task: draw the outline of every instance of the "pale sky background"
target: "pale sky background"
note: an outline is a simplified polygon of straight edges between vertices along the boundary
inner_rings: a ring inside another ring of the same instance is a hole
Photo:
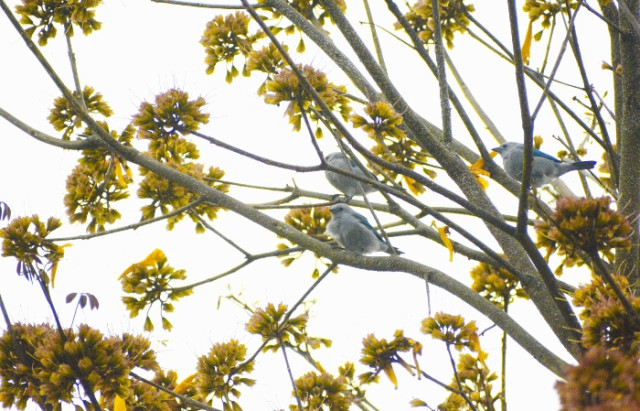
[[[161,367],[178,370],[181,379],[193,373],[198,357],[207,354],[212,344],[235,338],[247,345],[250,356],[261,342],[243,329],[249,315],[227,300],[217,309],[219,297],[240,291],[245,302],[263,307],[269,302],[293,305],[312,283],[313,259],[308,256],[285,269],[277,259],[260,261],[228,277],[196,289],[193,295],[177,302],[175,312],[167,315],[175,327],[170,334],[161,330],[157,306],[150,312],[157,329],[151,333],[142,332],[144,315],[130,320],[120,300],[123,294],[117,277],[131,264],[162,248],[173,267],[187,270],[189,283],[210,277],[241,263],[244,257],[213,234],[196,235],[188,218],[169,233],[163,223],[112,236],[74,242],[61,262],[52,295],[65,326],[70,326],[75,306],[63,303],[69,292],[91,292],[99,298],[100,310],[79,312],[73,325],[85,322],[109,335],[124,331],[147,336],[156,350]],[[157,4],[140,0],[110,0],[98,8],[96,17],[104,27],[87,38],[77,30],[73,39],[81,82],[98,90],[116,113],[108,119],[111,129],[123,130],[143,101],[152,101],[156,94],[175,87],[206,99],[210,120],[200,131],[252,152],[299,165],[315,165],[318,161],[306,133],[294,133],[283,114],[284,107],[267,106],[255,93],[263,77],[239,78],[230,85],[224,82],[224,65],[219,65],[212,76],[205,75],[204,51],[199,41],[207,21],[224,11]],[[362,338],[371,333],[390,340],[397,328],[424,344],[421,368],[448,384],[452,375],[445,347],[419,333],[420,321],[427,317],[424,283],[403,273],[375,272],[343,267],[338,275],[330,275],[313,293],[309,335],[332,338],[334,346],[314,353],[325,369],[335,375],[339,366],[350,360],[355,363],[358,374],[369,370],[359,363]],[[37,214],[45,221],[50,215],[61,219],[65,225],[53,234],[57,237],[84,233],[84,226],[69,226],[62,200],[66,178],[80,155],[44,145],[0,119],[3,148],[0,152],[0,199],[10,205],[14,217]],[[3,15],[0,19],[0,106],[39,130],[58,136],[45,119],[59,93]],[[522,139],[512,68],[466,36],[458,37],[451,54],[461,74],[502,133],[515,141]],[[438,84],[411,51],[381,31],[385,58],[393,81],[419,113],[439,125]],[[508,405],[511,410],[558,409],[554,376],[510,340],[508,368]],[[294,180],[302,188],[329,193],[336,192],[319,173],[298,174],[269,168],[214,146],[200,143],[201,163],[219,166],[227,172],[225,179],[282,188]],[[239,402],[245,410],[287,409],[294,401],[280,352],[259,355],[252,378],[259,380],[255,387],[243,389]],[[13,322],[52,322],[40,290],[15,274],[15,259],[1,258],[3,285],[0,291]],[[409,400],[417,396],[435,407],[448,395],[427,380],[418,381],[396,366],[399,383],[397,391],[385,377],[367,391],[368,399],[382,410],[409,410]],[[475,264],[458,255],[449,263],[447,251],[427,240],[407,237],[393,241],[410,258],[442,270],[462,282],[470,283],[468,272]],[[227,211],[212,224],[251,253],[272,251],[281,239]],[[607,91],[608,72],[600,71],[601,61],[607,59],[608,36],[604,26],[583,10],[577,28],[588,27],[591,38],[582,40],[585,64],[600,92]],[[518,302],[510,307],[511,315],[563,359],[571,361],[530,302]],[[475,319],[481,331],[493,324],[448,293],[431,286],[432,309]],[[511,45],[504,2],[490,6],[476,0],[476,17],[487,24],[505,44]],[[72,85],[64,40],[60,34],[42,50],[68,86]],[[324,70],[334,84],[346,84],[338,69],[307,41],[308,53],[295,59]],[[545,106],[535,130],[546,138],[545,148],[552,153],[559,148],[550,138],[559,131]],[[501,332],[495,327],[481,339],[482,347],[491,353],[489,365],[498,374]],[[280,198],[283,194],[232,189],[230,195],[252,203]],[[139,221],[142,202],[132,199],[119,209],[124,216],[114,227]],[[494,182],[489,189],[506,213],[515,214],[516,203]],[[391,19],[381,2],[374,2],[376,22],[390,29]],[[292,371],[297,378],[312,368],[291,352]],[[539,65],[544,51],[542,43],[534,43],[532,66]],[[325,154],[335,150],[335,143],[328,135],[319,142]],[[586,270],[562,277],[570,282],[588,281]],[[448,204],[429,191],[421,198],[431,205]],[[468,143],[467,132],[458,124],[454,125],[455,137]],[[361,2],[349,2],[350,12],[364,17]],[[578,77],[561,67],[559,78],[576,82]],[[485,228],[469,217],[461,221],[479,232]],[[285,39],[292,51],[299,40],[296,34]],[[479,129],[489,147],[496,145],[487,131]],[[533,105],[541,94],[537,88],[529,88]],[[328,26],[334,40],[340,42],[338,29]],[[520,30],[526,32],[526,16],[521,12]],[[599,154],[593,150],[585,159],[599,160]],[[368,27],[359,26],[368,42]],[[566,67],[572,67],[570,54],[565,56]],[[136,148],[144,149],[146,142],[135,141]],[[577,182],[576,176],[566,176],[565,182]],[[281,217],[285,211],[268,212]],[[383,201],[378,193],[371,199]]]

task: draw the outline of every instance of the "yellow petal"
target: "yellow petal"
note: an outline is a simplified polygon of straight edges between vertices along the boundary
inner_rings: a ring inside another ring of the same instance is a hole
[[[398,385],[396,376],[391,364],[387,364],[383,369],[386,375],[393,384],[396,389],[397,389]]]
[[[427,407],[428,405],[425,401],[415,398],[417,399],[413,399],[410,401],[410,405],[413,407]]]
[[[115,160],[115,169],[117,178],[119,182],[122,186],[127,186],[127,184],[125,179],[123,175],[123,172],[121,164],[116,158]]]
[[[117,393],[114,399],[114,404],[113,411],[126,411],[127,407],[126,408],[126,403]]]
[[[449,251],[450,257],[450,261],[452,261],[454,252],[453,246],[448,236],[449,231],[449,227],[447,226],[438,227],[434,221],[432,224],[433,227],[436,228],[439,233],[441,240],[445,246],[446,246]]]
[[[138,265],[147,266],[151,266],[155,265],[160,261],[166,259],[166,258],[163,252],[159,249],[155,249],[154,251],[150,253],[147,257],[138,263],[137,262]]]
[[[532,39],[532,27],[533,21],[530,20],[529,23],[526,35],[522,45],[522,59],[524,63],[528,65],[529,64],[530,54]]]
[[[163,252],[159,249],[155,249],[154,251],[149,254],[146,258],[139,262],[131,265],[123,272],[119,278],[120,279],[122,278],[133,270],[135,266],[140,266],[147,267],[157,265],[157,263],[163,260],[166,260],[166,257]]]
[[[538,135],[536,135],[535,137],[534,135],[533,147],[537,149],[540,149],[541,145],[542,145],[543,141],[542,137]]]
[[[185,378],[174,390],[176,393],[181,394],[185,394],[186,390],[189,388],[193,386],[193,380],[197,377],[198,373],[195,373]]]
[[[483,158],[481,157],[474,163],[468,167],[471,172],[475,174],[476,173],[483,174],[489,176],[490,174],[489,172],[484,169],[485,163]],[[491,158],[494,158],[498,153],[494,151],[490,151],[489,154]]]
[[[59,261],[58,261],[52,266],[51,271],[51,281],[52,289],[55,285],[55,279],[57,271]],[[71,247],[72,245],[71,243],[67,243],[59,247],[64,248]]]
[[[478,176],[474,176],[481,187],[485,191],[489,184],[487,180],[483,178]]]
[[[421,371],[417,357],[419,355],[421,355],[422,346],[423,345],[418,342],[414,346],[412,351],[414,362],[415,368],[417,373],[418,379],[421,379]]]
[[[485,163],[483,158],[480,158],[474,163],[468,167],[470,171],[476,179],[483,190],[487,189],[489,182],[485,179],[481,176],[490,176],[490,173],[484,169]],[[496,156],[497,152],[492,151],[488,153],[492,158]]]
[[[52,266],[51,271],[51,283],[53,289],[55,281],[55,280],[58,264],[58,262],[57,262]]]

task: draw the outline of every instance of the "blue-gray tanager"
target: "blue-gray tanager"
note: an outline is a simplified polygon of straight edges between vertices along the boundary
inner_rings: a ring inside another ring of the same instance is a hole
[[[533,161],[531,169],[531,186],[535,188],[548,184],[560,176],[570,171],[577,170],[592,169],[595,165],[596,161],[581,161],[570,163],[565,163],[550,155],[533,148]],[[507,174],[518,181],[521,181],[523,169],[523,152],[524,148],[523,144],[514,142],[507,142],[498,147],[491,149],[497,152],[502,156],[504,169]]]
[[[348,250],[363,254],[383,251],[392,254],[392,250],[373,227],[372,227],[364,216],[354,211],[346,204],[341,203],[331,206],[330,211],[333,216],[327,226],[327,232],[343,247]],[[398,249],[394,248],[396,254],[403,254]]]
[[[351,177],[334,172],[326,170],[325,175],[330,184],[343,193],[349,198],[363,194],[359,187],[366,193],[376,191],[375,187],[359,181]],[[347,157],[341,152],[335,152],[326,156],[327,163],[332,166],[365,178],[375,179],[374,175],[359,168],[357,164],[351,159]]]

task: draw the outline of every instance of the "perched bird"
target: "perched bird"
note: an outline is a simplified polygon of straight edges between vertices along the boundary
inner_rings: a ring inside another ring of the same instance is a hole
[[[595,165],[596,161],[581,161],[570,163],[565,163],[550,155],[533,148],[533,161],[531,169],[531,186],[535,188],[548,184],[565,173],[576,170],[592,169]],[[498,147],[491,149],[502,156],[504,169],[507,174],[518,181],[521,181],[523,169],[523,152],[524,148],[523,144],[514,142],[507,142]]]
[[[351,177],[334,172],[326,170],[325,175],[330,184],[343,193],[349,198],[362,194],[360,186],[365,193],[376,191],[375,187],[359,181]],[[332,166],[365,178],[370,178],[375,179],[374,175],[360,169],[356,163],[341,152],[335,152],[326,156],[327,163]]]
[[[327,226],[327,232],[343,247],[348,250],[363,254],[371,253],[380,251],[392,254],[392,250],[373,227],[372,227],[364,216],[354,211],[346,204],[341,203],[333,205],[330,209],[332,217]],[[396,254],[403,254],[398,249],[394,248]]]

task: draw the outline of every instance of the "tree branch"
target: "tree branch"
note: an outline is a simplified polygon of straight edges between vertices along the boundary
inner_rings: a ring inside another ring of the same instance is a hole
[[[72,150],[83,150],[98,147],[100,144],[100,140],[94,137],[89,137],[82,140],[69,141],[63,140],[50,136],[31,127],[0,107],[0,117],[4,118],[13,125],[27,134],[44,143],[60,148]]]

